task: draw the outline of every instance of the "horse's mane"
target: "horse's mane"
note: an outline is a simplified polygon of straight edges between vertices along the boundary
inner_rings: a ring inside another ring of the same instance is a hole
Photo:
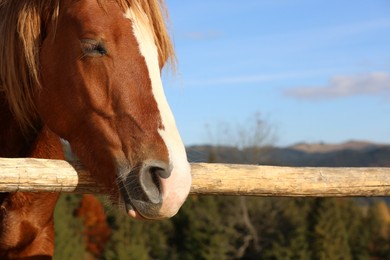
[[[32,126],[33,122],[36,117],[36,111],[33,98],[33,94],[35,89],[40,87],[39,59],[39,49],[46,33],[47,24],[51,22],[56,22],[59,12],[60,0],[0,0],[0,96],[2,91],[12,112],[22,128],[25,129]],[[165,19],[167,16],[164,0],[116,0],[119,5],[125,10],[130,6],[135,7],[135,11],[145,13],[153,29],[155,41],[159,52],[160,63],[164,64],[167,60],[174,61],[174,52],[170,38],[166,28]],[[104,9],[105,0],[97,0]]]

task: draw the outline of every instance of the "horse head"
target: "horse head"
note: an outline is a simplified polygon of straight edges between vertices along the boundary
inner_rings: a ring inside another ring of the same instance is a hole
[[[98,1],[94,0],[72,1],[60,2],[58,15],[55,22],[48,23],[39,53],[40,79],[41,86],[34,95],[38,115],[53,132],[70,143],[72,150],[86,167],[98,180],[112,190],[113,197],[119,198],[120,204],[124,204],[128,214],[133,217],[141,217],[150,219],[170,217],[176,213],[187,197],[191,184],[190,167],[186,157],[185,149],[175,124],[174,118],[165,97],[161,77],[162,66],[165,62],[163,41],[168,40],[160,35],[161,23],[158,3],[149,4],[149,9],[133,0],[128,6],[112,1]]]

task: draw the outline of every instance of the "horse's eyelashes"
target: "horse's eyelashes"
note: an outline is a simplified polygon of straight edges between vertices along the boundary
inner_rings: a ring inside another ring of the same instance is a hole
[[[107,50],[106,49],[102,43],[98,41],[90,39],[84,39],[82,40],[81,41],[81,47],[84,54],[84,55],[91,56],[103,56],[107,54]]]

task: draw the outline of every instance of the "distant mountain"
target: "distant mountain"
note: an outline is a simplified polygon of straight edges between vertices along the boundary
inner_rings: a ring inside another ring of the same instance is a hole
[[[293,166],[315,166],[338,167],[390,167],[390,145],[370,143],[371,142],[349,141],[349,142],[338,144],[326,144],[322,143],[314,144],[301,143],[291,146],[282,148],[278,147],[248,148],[240,150],[234,147],[222,146],[211,146],[207,145],[199,146],[192,146],[187,148],[189,160],[193,162],[201,162],[214,161],[228,163],[248,163],[266,165]]]
[[[321,153],[334,152],[344,150],[353,150],[358,151],[369,150],[380,147],[383,147],[384,145],[363,141],[349,141],[344,143],[338,144],[315,143],[299,143],[291,146],[288,148],[292,149],[309,153]]]

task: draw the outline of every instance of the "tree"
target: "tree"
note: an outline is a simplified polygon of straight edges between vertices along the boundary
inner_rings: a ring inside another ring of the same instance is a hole
[[[390,217],[389,210],[386,204],[382,201],[378,201],[369,207],[367,217],[367,226],[369,233],[369,241],[368,245],[371,258],[374,259],[386,259],[390,254]]]
[[[86,244],[86,250],[95,258],[101,258],[104,252],[107,243],[110,238],[111,234],[111,230],[108,225],[106,220],[106,216],[103,207],[101,203],[96,197],[92,195],[86,194],[82,198],[78,207],[75,212],[76,216],[82,220],[83,226],[83,230],[84,240]]]
[[[248,163],[257,164],[269,145],[274,142],[275,138],[273,130],[260,113],[256,113],[246,121],[235,125],[225,123],[221,123],[214,127],[207,126],[210,138],[215,145],[209,150],[209,162],[244,163]],[[232,258],[244,258],[259,257],[261,250],[261,243],[254,222],[256,215],[252,214],[251,209],[253,205],[248,204],[250,200],[244,197],[234,198],[223,197],[215,200],[219,203],[220,212],[225,229],[228,230],[227,235],[229,245],[227,254]],[[225,151],[225,157],[219,156],[221,150]],[[258,198],[257,201],[264,201],[267,199],[262,199]]]
[[[222,220],[223,216],[220,214],[217,202],[214,196],[202,196],[200,197],[190,197],[183,206],[179,214],[172,219],[173,224],[175,228],[175,234],[173,242],[176,246],[179,259],[227,259],[228,241],[228,237]]]
[[[307,241],[307,216],[310,209],[310,200],[306,199],[276,198],[247,198],[249,213],[252,217],[252,221],[257,233],[257,246],[251,246],[246,252],[243,258],[248,259],[311,259],[310,254],[309,245]]]
[[[105,254],[104,253],[105,259],[136,259],[145,260],[149,259],[149,257],[146,245],[145,238],[144,234],[142,230],[142,224],[140,221],[139,225],[133,223],[133,220],[130,220],[128,216],[123,213],[112,210],[109,214],[108,217],[110,221],[110,225],[112,230],[112,234],[111,238],[106,247]]]
[[[129,218],[124,212],[112,209],[107,204],[106,208],[107,214],[107,220],[112,230],[111,238],[106,247],[104,254],[104,259],[175,259],[175,249],[170,242],[174,233],[173,227],[171,220],[145,221],[134,220]]]
[[[338,199],[339,204],[341,216],[344,222],[345,226],[348,236],[348,240],[351,252],[352,259],[362,260],[369,258],[369,254],[367,245],[368,243],[368,229],[366,225],[366,219],[364,215],[363,207],[357,203],[357,201],[353,199]]]
[[[82,224],[80,220],[74,216],[74,211],[78,206],[82,195],[73,195],[67,194],[65,195],[61,195],[57,203],[56,208],[54,213],[55,225],[55,259],[85,259],[87,256],[85,249],[86,246],[83,239],[82,232],[83,228]]]
[[[315,201],[311,218],[312,221],[311,226],[311,232],[310,236],[313,242],[312,247],[313,257],[320,260],[335,259],[351,259],[351,250],[348,241],[348,236],[345,224],[342,218],[337,199],[331,198],[317,198]]]
[[[270,125],[268,121],[264,119],[261,113],[258,112],[248,118],[245,122],[240,122],[234,125],[230,123],[225,122],[221,122],[217,125],[206,125],[206,129],[208,133],[211,142],[216,146],[228,146],[235,147],[239,149],[242,149],[254,147],[261,147],[268,146],[274,143],[276,139],[275,135],[274,130]]]

